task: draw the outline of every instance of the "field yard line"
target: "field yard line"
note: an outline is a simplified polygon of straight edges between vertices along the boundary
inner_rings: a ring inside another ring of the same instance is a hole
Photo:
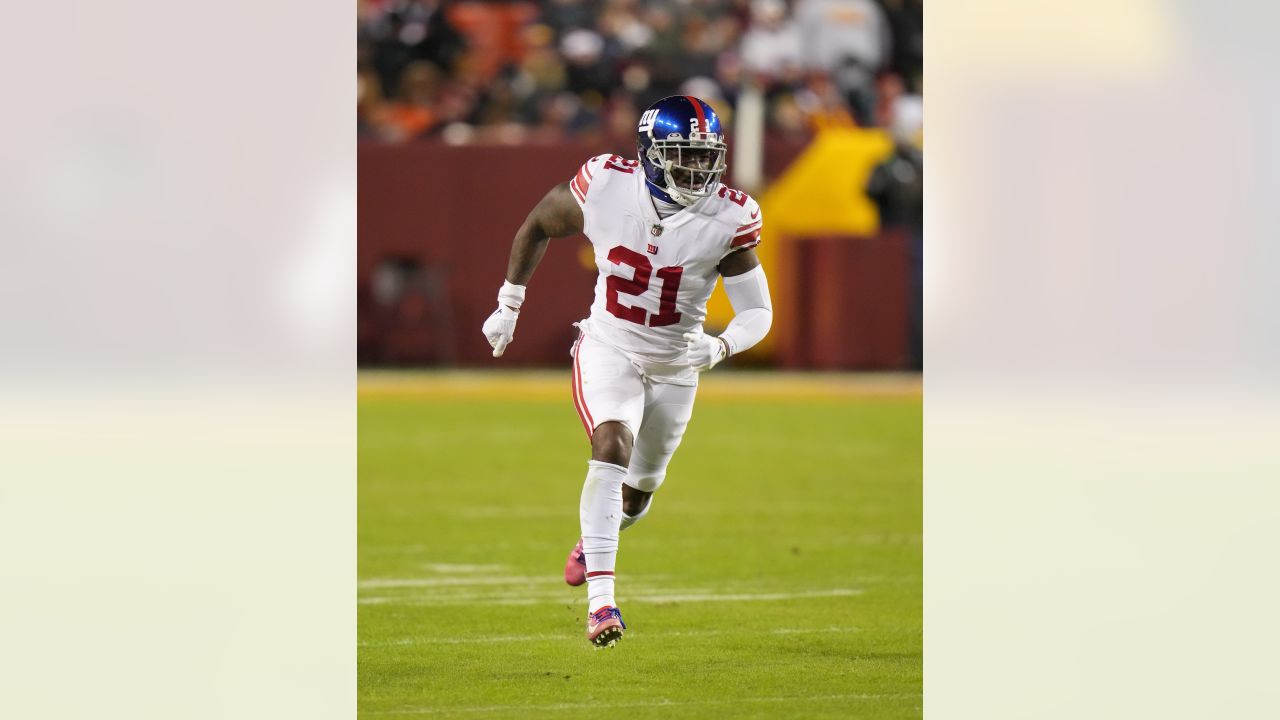
[[[747,593],[735,594],[701,593],[654,595],[637,595],[619,596],[619,601],[664,603],[662,602],[709,602],[762,601],[830,597],[847,597],[862,594],[862,589],[833,589],[824,591],[814,591],[798,593]]]
[[[463,713],[540,710],[550,711],[607,708],[638,708],[736,704],[756,702],[764,703],[845,700],[868,700],[898,698],[922,698],[921,693],[893,693],[889,694],[855,694],[743,697],[730,699],[673,701],[664,699],[622,703],[598,703],[594,702],[533,705],[525,704],[472,707],[424,708],[408,708],[400,710],[362,711],[360,715],[417,715],[447,713]]]
[[[570,512],[566,513],[566,506],[542,507],[503,505],[475,505],[443,509],[438,511],[448,516],[467,519],[536,519],[572,517],[573,508],[569,506]]]
[[[521,642],[565,639],[566,634],[542,634],[538,635],[477,637],[469,638],[411,638],[382,642],[371,642],[363,641],[357,644],[361,647],[380,647],[441,644],[445,645],[498,643],[505,642]],[[801,628],[778,628],[767,632],[771,635],[822,634],[861,632],[859,627]],[[708,637],[743,634],[742,630],[727,631],[712,630],[700,631],[645,632],[643,637],[652,638],[681,637],[685,636]]]
[[[861,632],[861,628],[852,626],[844,627],[839,627],[834,626],[823,628],[778,628],[770,631],[770,634],[781,635],[801,634],[832,633]],[[672,634],[689,635],[697,635],[700,633],[694,632],[680,632]]]
[[[498,564],[475,564],[453,563],[426,563],[424,566],[432,571],[443,574],[454,573],[461,573],[465,574],[476,573],[499,573],[507,571],[507,566]],[[421,548],[424,546],[417,546]]]
[[[531,586],[552,584],[556,581],[555,577],[545,574],[534,576],[477,576],[414,578],[375,578],[358,581],[358,587],[369,589],[430,587],[472,586],[481,585],[509,585],[523,583]]]
[[[618,595],[619,602],[662,603],[695,602],[725,602],[768,601],[856,596],[864,592],[860,589],[831,589],[833,590],[792,593],[717,593],[711,592],[662,594],[658,595]],[[402,604],[407,605],[445,605],[464,604],[498,606],[521,606],[541,604],[560,604],[566,602],[566,597],[558,593],[554,596],[528,596],[520,598],[467,595],[412,595],[399,597],[379,596],[369,596],[358,598],[358,604],[373,605]]]
[[[494,593],[486,586],[501,586],[524,594],[514,604],[529,604],[531,598],[558,600],[566,598],[565,592],[571,592],[560,579],[543,574],[535,576],[477,577],[397,578],[371,578],[358,582],[358,588],[363,591],[423,589],[423,592],[398,595],[379,595],[367,592],[363,597],[372,599],[373,604],[400,599],[412,600],[485,601],[494,599]],[[643,582],[646,586],[660,585],[669,576],[628,576],[629,581]],[[705,588],[680,588],[679,593],[709,593],[715,591]]]
[[[561,604],[571,607],[581,602],[580,592],[575,589],[563,588],[555,590],[546,590],[537,585],[511,586],[510,591],[520,595],[509,597],[496,597],[494,592],[477,593],[473,592],[443,592],[446,588],[441,588],[442,592],[409,593],[396,595],[366,594],[358,597],[357,603],[363,605],[449,606],[455,605],[512,606],[520,607],[536,605]],[[619,601],[626,601],[626,596],[618,595]]]

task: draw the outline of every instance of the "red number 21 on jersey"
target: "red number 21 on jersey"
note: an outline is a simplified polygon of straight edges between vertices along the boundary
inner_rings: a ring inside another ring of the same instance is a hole
[[[606,309],[614,316],[627,321],[651,327],[660,327],[678,323],[682,315],[676,311],[676,300],[683,267],[677,266],[660,268],[655,272],[661,283],[659,312],[651,316],[643,307],[623,305],[619,302],[618,295],[641,296],[647,291],[654,271],[648,258],[623,246],[616,246],[609,251],[608,260],[617,265],[627,265],[635,269],[631,279],[616,275],[609,275],[606,279]]]

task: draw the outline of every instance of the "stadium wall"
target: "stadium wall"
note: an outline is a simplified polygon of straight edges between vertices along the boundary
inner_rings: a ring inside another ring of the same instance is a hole
[[[504,146],[450,146],[438,143],[395,145],[364,143],[358,149],[358,358],[361,365],[435,365],[487,367],[495,363],[478,328],[491,311],[505,270],[512,236],[529,210],[550,187],[571,177],[585,158],[603,152],[628,152],[623,143]],[[896,369],[904,366],[906,265],[902,239],[889,235],[866,238],[778,238],[784,247],[770,273],[787,273],[786,297],[779,297],[775,349],[767,356],[750,359],[794,368],[845,369]],[[576,332],[571,323],[583,317],[592,300],[595,271],[588,242],[579,237],[553,241],[536,274],[514,342],[502,359],[503,367],[565,365]],[[777,177],[804,148],[775,143],[766,149],[766,177]]]

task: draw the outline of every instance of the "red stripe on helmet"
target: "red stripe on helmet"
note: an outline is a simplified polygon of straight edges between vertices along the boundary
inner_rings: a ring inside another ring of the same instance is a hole
[[[696,114],[701,132],[710,132],[708,124],[702,108],[701,103],[698,99],[692,96],[685,96],[688,101],[692,104]]]

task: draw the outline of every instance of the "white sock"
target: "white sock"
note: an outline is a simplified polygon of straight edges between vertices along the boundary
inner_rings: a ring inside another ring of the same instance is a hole
[[[627,469],[614,464],[592,460],[588,462],[589,468],[583,488],[580,504],[581,533],[587,573],[589,612],[594,612],[604,606],[614,605],[614,573],[622,511],[622,482]]]
[[[632,525],[636,523],[648,513],[653,503],[653,495],[650,495],[645,505],[641,511],[634,516],[626,514],[624,510],[620,526],[620,531],[625,530]]]

